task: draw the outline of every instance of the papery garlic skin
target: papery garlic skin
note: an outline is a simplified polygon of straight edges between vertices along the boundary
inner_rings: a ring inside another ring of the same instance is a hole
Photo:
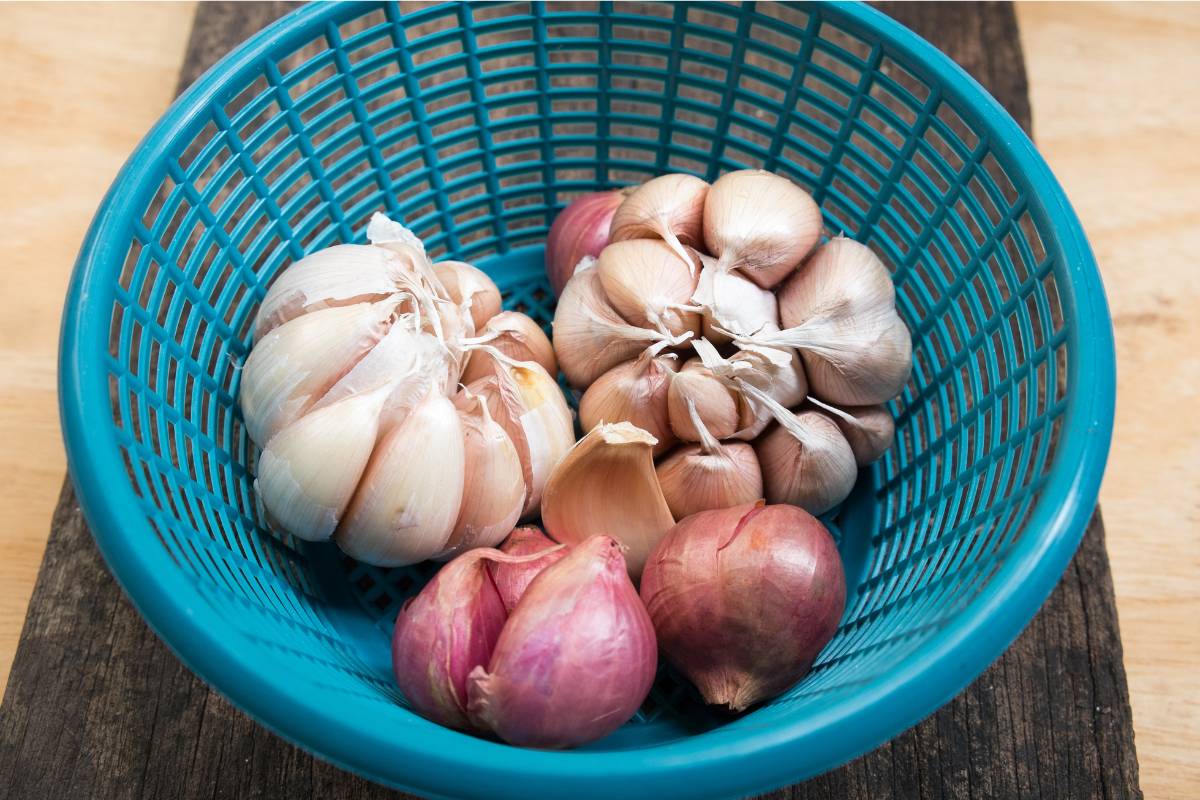
[[[298,317],[273,329],[254,345],[241,371],[239,401],[247,432],[253,441],[263,447],[279,431],[296,420],[313,405],[383,337],[390,323],[395,303],[381,301],[321,309]]]
[[[392,640],[393,673],[404,696],[418,713],[435,722],[456,729],[470,731],[479,730],[467,715],[467,676],[474,669],[488,663],[508,615],[493,583],[486,573],[487,564],[497,563],[502,554],[495,550],[479,548],[463,554],[440,569],[418,595],[403,606],[397,618]]]
[[[356,559],[380,566],[402,566],[426,560],[443,551],[454,528],[463,497],[465,459],[462,425],[452,401],[433,391],[417,404],[401,424],[383,436],[377,445],[354,496],[334,536],[341,549]]]
[[[462,551],[478,547],[495,547],[512,531],[523,510],[527,490],[518,450],[502,427],[492,419],[485,398],[475,398],[475,407],[470,411],[458,411],[463,431],[464,463],[464,484],[460,509],[452,532],[439,558],[445,558]]]
[[[823,403],[813,398],[809,398],[813,404],[825,411],[843,433],[854,454],[858,466],[863,467],[875,461],[891,448],[895,434],[895,424],[891,413],[885,405],[881,405],[836,408]]]
[[[703,309],[703,336],[716,344],[722,344],[730,340],[730,334],[750,335],[764,331],[775,331],[779,329],[779,318],[776,298],[774,292],[761,288],[739,273],[725,270],[705,255],[701,260],[704,264],[691,302]]]
[[[665,536],[649,558],[639,592],[653,621],[660,648],[668,660],[694,683],[708,703],[739,711],[784,692],[808,672],[820,652],[835,633],[844,610],[846,589],[842,563],[833,539],[821,523],[803,510],[784,505],[762,507],[761,502],[721,510],[701,512],[684,519]]]
[[[649,552],[674,521],[655,474],[653,459],[654,436],[627,422],[600,424],[580,439],[553,472],[546,484],[542,502],[542,518],[547,532],[555,541],[574,546],[595,535],[611,535],[626,548],[625,559],[635,582]]]
[[[555,218],[548,233],[545,251],[546,270],[554,295],[559,296],[583,257],[597,257],[609,241],[609,231],[613,215],[631,190],[624,189],[586,194],[573,200]]]
[[[501,293],[488,275],[472,265],[457,261],[444,261],[433,264],[433,271],[447,292],[450,300],[457,304],[468,308],[476,331],[482,330],[487,322],[501,310]]]
[[[610,234],[612,243],[636,239],[663,239],[675,254],[692,269],[691,258],[687,251],[687,247],[699,247],[702,243],[702,226],[705,203],[709,190],[707,182],[692,175],[677,173],[658,176],[635,188],[618,208],[612,219]]]
[[[799,506],[815,516],[828,511],[843,501],[850,493],[857,477],[857,466],[853,452],[836,424],[821,411],[803,410],[795,414],[791,426],[778,426],[757,439],[754,445],[762,470],[765,496],[769,503],[786,503]]]
[[[619,544],[607,536],[596,536],[582,542],[559,561],[549,566],[531,583],[502,630],[487,668],[478,667],[468,676],[468,712],[473,720],[512,745],[555,749],[577,746],[609,735],[632,717],[650,691],[657,668],[657,650],[652,622],[628,577]]]
[[[725,174],[713,184],[705,203],[703,221],[705,246],[725,270],[736,269],[760,287],[769,290],[797,268],[819,239],[822,223],[820,210],[809,194],[786,178],[761,170],[741,170]]]
[[[609,303],[595,267],[577,271],[567,284],[559,300],[552,325],[554,349],[561,369],[571,384],[581,388],[587,387],[601,375],[616,365],[635,357],[647,347],[666,338],[664,333],[628,324]]]
[[[667,397],[672,378],[679,368],[677,358],[670,356],[655,356],[651,348],[636,359],[616,366],[597,379],[584,393],[579,404],[580,423],[585,431],[590,431],[601,423],[627,421],[648,432],[659,441],[654,448],[655,456],[665,452],[675,443],[675,437],[670,426],[667,402]]]
[[[780,288],[778,298],[783,332],[754,338],[757,343],[798,347],[803,358],[812,394],[836,405],[872,405],[885,402],[899,394],[911,373],[912,355],[911,334],[896,311],[894,286],[888,270],[868,247],[841,236],[822,245],[795,275]]]
[[[319,250],[291,264],[274,280],[263,299],[255,318],[255,341],[261,340],[268,332],[289,321],[315,310],[381,300],[397,291],[397,282],[403,269],[400,259],[387,250],[369,245],[342,244]]]
[[[332,535],[356,488],[375,445],[381,410],[391,391],[391,386],[383,386],[369,393],[349,397],[303,416],[272,437],[260,456],[255,487],[273,524],[299,538],[311,541],[325,541]]]
[[[551,540],[536,525],[517,527],[500,546],[500,551],[513,556],[540,556],[531,560],[511,561],[496,561],[489,563],[488,570],[506,609],[510,614],[514,610],[530,584],[544,569],[568,555],[568,548]]]
[[[690,262],[683,261],[661,240],[636,239],[611,244],[602,251],[595,267],[605,294],[614,309],[631,325],[660,331],[675,336],[701,333],[702,316],[689,307],[698,279]]]

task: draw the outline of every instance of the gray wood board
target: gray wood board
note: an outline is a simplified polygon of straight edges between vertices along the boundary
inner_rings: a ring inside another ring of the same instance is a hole
[[[0,798],[394,798],[404,796],[353,776],[289,744],[249,719],[187,670],[145,625],[110,575],[96,549],[68,481],[60,497],[0,714]],[[1052,596],[1014,645],[955,700],[891,742],[828,774],[768,795],[772,798],[1111,798],[1141,797],[1120,637],[1101,520],[1098,510],[1079,550]],[[1009,4],[885,4],[886,11],[940,47],[984,84],[1027,130],[1031,124],[1026,77],[1015,17]],[[201,3],[179,82],[182,89],[238,42],[288,9],[289,3]]]

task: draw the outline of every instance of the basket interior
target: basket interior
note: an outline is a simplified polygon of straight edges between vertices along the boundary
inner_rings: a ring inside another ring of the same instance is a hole
[[[984,588],[1019,536],[1041,490],[1058,441],[1066,394],[1067,337],[1045,221],[1027,201],[1029,188],[991,147],[971,109],[958,107],[900,56],[840,20],[836,8],[705,4],[515,4],[438,6],[405,13],[399,7],[340,6],[304,41],[268,53],[248,74],[231,75],[224,90],[151,166],[155,182],[139,218],[129,220],[125,259],[113,265],[109,377],[112,416],[101,421],[120,449],[143,515],[155,532],[138,546],[168,550],[181,580],[195,585],[243,648],[273,670],[360,712],[365,724],[403,731],[418,723],[391,681],[388,636],[398,605],[424,583],[429,566],[384,571],[348,560],[333,547],[274,537],[262,524],[252,489],[255,450],[242,428],[236,398],[255,308],[275,274],[305,253],[340,242],[362,242],[369,215],[381,209],[418,232],[434,256],[468,260],[490,271],[504,291],[507,304],[548,324],[554,301],[542,273],[541,243],[556,212],[580,193],[638,182],[667,171],[688,171],[710,180],[729,170],[758,166],[787,176],[811,191],[823,209],[827,235],[845,234],[873,247],[894,271],[898,306],[915,337],[913,377],[892,408],[899,423],[894,448],[867,470],[835,519],[851,592],[842,626],[809,677],[773,703],[739,719],[705,712],[688,687],[664,669],[640,717],[591,750],[622,750],[698,735],[722,735],[833,704],[895,665],[945,626]]]

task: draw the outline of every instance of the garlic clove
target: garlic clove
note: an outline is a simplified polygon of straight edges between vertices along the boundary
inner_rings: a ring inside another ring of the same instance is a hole
[[[682,261],[692,268],[691,259],[685,247],[699,247],[702,243],[702,227],[705,202],[710,187],[704,180],[688,174],[666,174],[652,179],[633,190],[617,209],[612,219],[609,235],[612,242],[640,239],[663,239]]]
[[[433,264],[433,271],[444,287],[450,300],[461,306],[465,304],[469,310],[476,331],[482,330],[487,322],[501,310],[501,293],[489,276],[481,270],[465,262],[453,261],[445,261]]]
[[[650,434],[628,422],[600,424],[578,441],[549,477],[542,500],[542,519],[548,534],[558,542],[574,546],[595,535],[610,535],[623,545],[630,574],[636,581],[651,549],[675,523],[655,475],[652,450],[657,441]]]
[[[544,486],[550,474],[574,444],[574,428],[570,409],[558,385],[541,366],[533,362],[509,362],[497,359],[494,374],[467,386],[469,392],[483,396],[495,421],[506,431],[518,450],[528,491],[526,495],[522,517],[533,515],[540,506]],[[461,408],[465,405],[460,393],[455,402]]]
[[[911,334],[896,311],[894,286],[889,271],[868,247],[840,236],[824,244],[777,293],[783,330],[777,334],[754,338],[761,343],[793,346],[800,350],[808,376],[811,392],[822,399],[840,405],[875,405],[899,395],[911,372],[912,352]]]
[[[741,170],[725,174],[713,184],[705,203],[703,219],[704,239],[708,252],[717,257],[724,270],[737,269],[764,290],[775,286],[797,267],[819,239],[822,223],[820,210],[809,194],[786,178],[761,170]]]
[[[502,311],[487,321],[477,341],[485,342],[516,361],[533,361],[541,365],[550,376],[557,375],[558,367],[552,344],[540,326],[526,314],[513,311]],[[489,356],[477,350],[472,353],[460,379],[466,385],[493,372]]]
[[[241,371],[239,402],[247,431],[253,441],[263,447],[278,432],[301,416],[359,361],[387,332],[394,309],[395,301],[384,301],[326,308],[297,317],[275,328],[255,344]]]
[[[743,442],[719,444],[709,452],[700,444],[684,445],[663,459],[656,468],[659,483],[673,518],[682,519],[700,511],[726,508],[752,502],[763,496],[763,481],[759,463],[752,446]]]
[[[718,439],[730,438],[741,426],[739,422],[739,397],[708,370],[698,357],[689,360],[671,380],[667,395],[667,405],[669,424],[676,437],[685,442],[699,442],[701,438],[700,430],[695,426],[688,409],[688,401],[692,402],[708,431]]]
[[[370,392],[386,385],[393,387],[383,407],[381,429],[386,431],[399,422],[431,389],[443,393],[453,384],[454,372],[451,355],[444,343],[431,334],[414,328],[411,319],[402,318],[395,323],[378,343],[314,404],[313,409],[319,409],[354,395]]]
[[[838,426],[853,451],[858,467],[866,466],[881,457],[891,446],[894,440],[895,430],[894,419],[885,405],[861,406],[841,408],[832,407],[814,398],[809,398],[810,402],[827,412],[830,417]]]
[[[815,515],[828,511],[844,500],[853,488],[857,475],[857,468],[853,452],[836,424],[821,411],[806,410],[796,413],[791,421],[780,419],[781,424],[758,439],[754,447],[761,466],[766,499],[770,503],[787,503],[798,506]]]
[[[403,269],[402,262],[386,249],[365,245],[336,245],[313,253],[293,263],[281,272],[271,285],[260,306],[255,319],[255,341],[260,340],[271,331],[290,320],[317,310],[380,300],[396,292],[398,278]]]
[[[448,558],[459,552],[478,547],[495,547],[513,530],[524,506],[526,486],[518,450],[502,427],[494,421],[483,398],[474,397],[475,408],[471,411],[458,411],[463,430],[464,462],[464,484],[462,502],[455,525],[446,546],[438,558]]]
[[[628,421],[648,432],[658,440],[653,450],[656,456],[667,450],[677,441],[670,426],[667,402],[668,393],[672,378],[678,368],[677,358],[670,356],[655,356],[652,349],[647,349],[638,359],[621,364],[611,369],[594,382],[584,393],[579,404],[580,423],[586,432],[602,423]]]
[[[560,367],[572,385],[582,388],[589,385],[605,372],[618,364],[635,357],[648,346],[665,338],[660,332],[628,325],[613,308],[605,295],[596,267],[578,270],[565,287],[557,305],[552,326],[554,348]]]
[[[777,331],[779,318],[775,294],[758,286],[740,274],[720,268],[713,259],[701,255],[702,268],[692,302],[703,309],[703,336],[716,344],[723,344],[731,340],[728,332],[747,336],[763,331]]]
[[[697,279],[690,261],[684,262],[661,240],[637,239],[612,243],[601,252],[596,267],[604,291],[613,308],[631,325],[663,331],[677,337],[688,332],[698,336],[701,329],[701,315],[690,308],[691,298],[697,287]]]
[[[454,528],[463,497],[465,460],[462,425],[451,399],[431,391],[396,428],[384,435],[375,448],[357,490],[333,537],[343,551],[354,558],[375,565],[392,567],[418,563],[443,551]]]
[[[379,424],[379,413],[392,387],[385,386],[366,394],[352,396],[304,415],[274,436],[262,452],[257,469],[256,491],[272,521],[288,533],[307,541],[325,541],[332,535],[353,494],[375,445]]]

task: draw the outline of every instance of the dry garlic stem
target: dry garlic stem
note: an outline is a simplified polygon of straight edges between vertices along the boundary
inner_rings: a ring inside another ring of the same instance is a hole
[[[255,344],[242,369],[239,396],[241,410],[248,434],[255,443],[265,446],[273,436],[308,410],[385,335],[391,322],[396,302],[387,300],[376,303],[360,303],[349,306],[324,308],[295,318],[273,329]]]
[[[809,194],[787,179],[762,170],[742,170],[725,174],[714,183],[705,202],[704,215],[704,239],[708,252],[715,256],[725,271],[737,269],[761,288],[772,288],[797,267],[817,242],[821,231],[821,212]]]
[[[635,360],[626,362],[611,369],[594,382],[584,393],[579,404],[580,421],[584,430],[588,432],[601,423],[627,421],[645,430],[658,440],[654,450],[656,456],[669,449],[676,442],[668,420],[667,397],[672,378],[679,367],[675,355],[659,356],[655,354],[657,347],[650,347]]]
[[[841,236],[823,245],[781,289],[778,295],[783,332],[758,334],[738,341],[799,348],[803,358],[812,393],[826,401],[842,405],[871,405],[885,402],[900,393],[911,371],[912,347],[910,333],[896,311],[894,288],[889,272],[869,248]]]
[[[699,247],[702,243],[702,230],[705,202],[710,186],[702,179],[686,174],[668,174],[654,178],[633,190],[616,211],[610,227],[610,241],[617,242],[635,239],[663,239],[677,256],[692,270],[693,264],[685,247]]]
[[[609,535],[625,547],[625,557],[630,573],[636,581],[651,549],[673,525],[674,521],[655,474],[652,451],[656,441],[652,435],[629,423],[600,424],[581,439],[561,462],[546,484],[541,517],[549,535],[558,542],[574,546],[595,535]]]
[[[596,266],[604,292],[613,307],[629,324],[662,331],[676,336],[688,333],[699,335],[701,328],[701,316],[688,305],[697,286],[697,277],[693,272],[690,262],[684,262],[662,240],[636,239],[609,244],[600,254]]]
[[[605,372],[620,363],[634,358],[649,345],[670,338],[664,333],[628,324],[609,303],[595,266],[580,266],[566,285],[557,305],[552,327],[554,348],[561,368],[571,385],[582,388],[589,385]]]
[[[687,442],[697,442],[701,440],[700,429],[694,425],[688,406],[693,404],[708,430],[719,439],[731,438],[739,428],[739,396],[712,373],[698,357],[686,362],[681,369],[671,380],[667,395],[668,417],[672,432],[681,440]]]
[[[357,490],[334,536],[339,546],[354,559],[381,566],[402,566],[426,560],[443,551],[454,528],[463,496],[465,459],[462,425],[452,402],[442,394],[430,392],[395,429],[383,436],[372,455]]]
[[[538,363],[552,376],[557,375],[558,367],[553,348],[549,339],[538,324],[526,314],[513,311],[502,311],[491,318],[484,326],[478,337],[463,343],[470,350],[474,345],[486,343],[516,361],[533,361]],[[491,373],[490,357],[485,353],[474,352],[467,363],[459,382],[468,384]]]
[[[895,426],[893,418],[886,406],[880,405],[837,408],[822,402],[816,398],[808,397],[809,402],[829,413],[847,440],[860,467],[872,463],[880,457],[890,448],[894,440]]]
[[[464,462],[464,484],[462,502],[453,530],[439,558],[447,558],[459,552],[478,547],[495,547],[512,531],[524,507],[526,486],[518,450],[505,431],[492,417],[485,400],[464,390],[473,408],[458,411],[463,430]]]
[[[753,448],[744,442],[720,443],[708,432],[693,403],[689,400],[687,404],[693,427],[700,433],[701,443],[682,446],[659,463],[656,470],[660,486],[672,515],[678,520],[701,511],[724,508],[754,502],[762,497],[763,487],[761,470]]]

